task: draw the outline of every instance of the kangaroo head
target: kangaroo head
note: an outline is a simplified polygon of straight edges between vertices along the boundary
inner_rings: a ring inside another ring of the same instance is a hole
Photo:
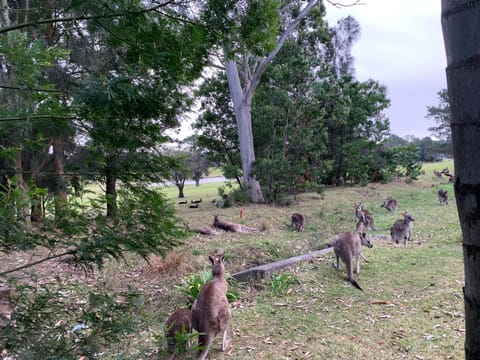
[[[416,220],[409,214],[405,211],[402,215],[404,216],[404,221],[407,222],[412,222]]]
[[[225,271],[224,266],[224,256],[222,255],[212,255],[214,256],[209,256],[209,259],[212,265],[212,275],[214,276],[223,275]]]
[[[363,232],[359,234],[361,242],[361,245],[366,246],[369,248],[372,248],[373,246],[370,241],[367,237],[367,234],[364,232]]]

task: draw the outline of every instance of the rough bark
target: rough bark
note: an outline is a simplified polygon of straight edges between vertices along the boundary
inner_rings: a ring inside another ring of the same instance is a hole
[[[465,356],[466,360],[475,359],[480,359],[480,207],[480,158],[478,154],[478,145],[480,141],[480,103],[478,99],[480,95],[480,21],[480,0],[442,0],[442,26],[447,58],[447,81],[451,110],[451,123],[455,173],[455,182],[454,186],[458,212],[462,231],[465,279],[464,294],[465,320]]]

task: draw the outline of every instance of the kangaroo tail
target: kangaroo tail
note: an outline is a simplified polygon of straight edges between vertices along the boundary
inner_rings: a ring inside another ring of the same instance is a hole
[[[358,283],[354,280],[350,280],[351,284],[358,289],[362,291],[363,291],[363,290]]]

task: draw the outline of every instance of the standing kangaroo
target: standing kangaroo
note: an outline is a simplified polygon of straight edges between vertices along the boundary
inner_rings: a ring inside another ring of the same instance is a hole
[[[226,295],[227,291],[227,283],[225,278],[224,255],[209,256],[212,266],[212,273],[213,277],[209,282],[204,285],[199,294],[192,307],[192,314],[193,326],[199,333],[199,337],[198,344],[200,348],[196,358],[198,360],[204,360],[214,339],[219,333],[223,332],[222,351],[224,351],[228,345],[227,340],[227,332],[231,317],[231,313]]]
[[[188,334],[192,332],[192,313],[190,309],[180,308],[171,314],[167,320],[165,326],[165,335],[167,342],[168,355],[165,360],[170,360],[174,359],[176,351],[177,345],[177,338],[178,334]]]
[[[443,204],[448,205],[448,191],[441,189],[438,192],[438,199],[440,204]]]
[[[407,246],[407,242],[410,241],[411,236],[411,232],[413,228],[413,223],[415,219],[405,211],[402,215],[403,215],[404,219],[400,219],[396,221],[393,225],[390,230],[391,236],[393,241],[398,244],[400,240],[403,240],[405,246]]]
[[[364,223],[366,228],[370,227],[373,230],[377,230],[374,226],[374,221],[373,216],[369,211],[362,209],[362,206],[360,202],[357,206],[356,202],[355,205],[355,214],[356,218]]]
[[[367,238],[366,233],[361,233],[343,232],[335,237],[332,243],[326,245],[334,248],[336,259],[336,264],[332,264],[338,271],[340,267],[339,260],[340,258],[345,264],[348,278],[351,284],[358,289],[364,291],[362,289],[353,277],[352,262],[354,258],[356,262],[356,273],[360,273],[360,256],[362,256],[362,251],[361,246],[363,245],[372,248],[373,246]]]
[[[300,232],[304,230],[305,223],[305,219],[303,215],[298,213],[295,213],[291,215],[292,227],[294,227],[296,231]]]
[[[397,207],[397,200],[392,198],[390,198],[388,199],[383,201],[383,204],[380,206],[390,211],[395,211]]]

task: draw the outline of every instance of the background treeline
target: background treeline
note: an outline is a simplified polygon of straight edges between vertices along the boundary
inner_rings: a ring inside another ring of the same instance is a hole
[[[162,255],[179,243],[186,233],[171,204],[151,184],[173,179],[179,188],[187,178],[199,179],[212,164],[221,166],[227,179],[235,179],[243,190],[237,125],[227,82],[221,63],[235,50],[252,57],[266,51],[303,5],[301,1],[134,1],[130,0],[108,1],[29,0],[2,2],[0,37],[0,249],[5,254],[20,250],[44,249],[35,265],[57,257],[88,270],[102,266],[107,259],[122,260],[129,251],[147,259],[150,254]],[[354,18],[345,18],[333,27],[324,20],[325,8],[320,0],[313,11],[293,31],[263,75],[252,104],[252,134],[256,157],[252,173],[259,180],[267,202],[288,203],[291,195],[306,191],[320,191],[324,185],[363,184],[373,181],[390,181],[398,175],[416,179],[422,162],[450,155],[450,144],[426,139],[407,141],[389,134],[389,122],[382,112],[389,104],[385,87],[374,80],[357,81],[350,49],[361,32]],[[99,289],[86,289],[88,305],[69,315],[95,324],[90,338],[74,339],[66,337],[50,312],[59,290],[69,285],[61,282],[33,288],[31,281],[14,277],[18,269],[1,269],[1,285],[10,284],[26,295],[16,324],[11,323],[0,342],[20,358],[47,358],[45,353],[94,354],[104,344],[129,329],[121,315],[136,304],[134,293],[122,296],[122,306],[101,307],[119,294],[105,293],[99,298]],[[182,121],[193,118],[195,135],[176,146],[172,138]],[[225,19],[236,26],[228,29],[236,49],[225,48]]]

